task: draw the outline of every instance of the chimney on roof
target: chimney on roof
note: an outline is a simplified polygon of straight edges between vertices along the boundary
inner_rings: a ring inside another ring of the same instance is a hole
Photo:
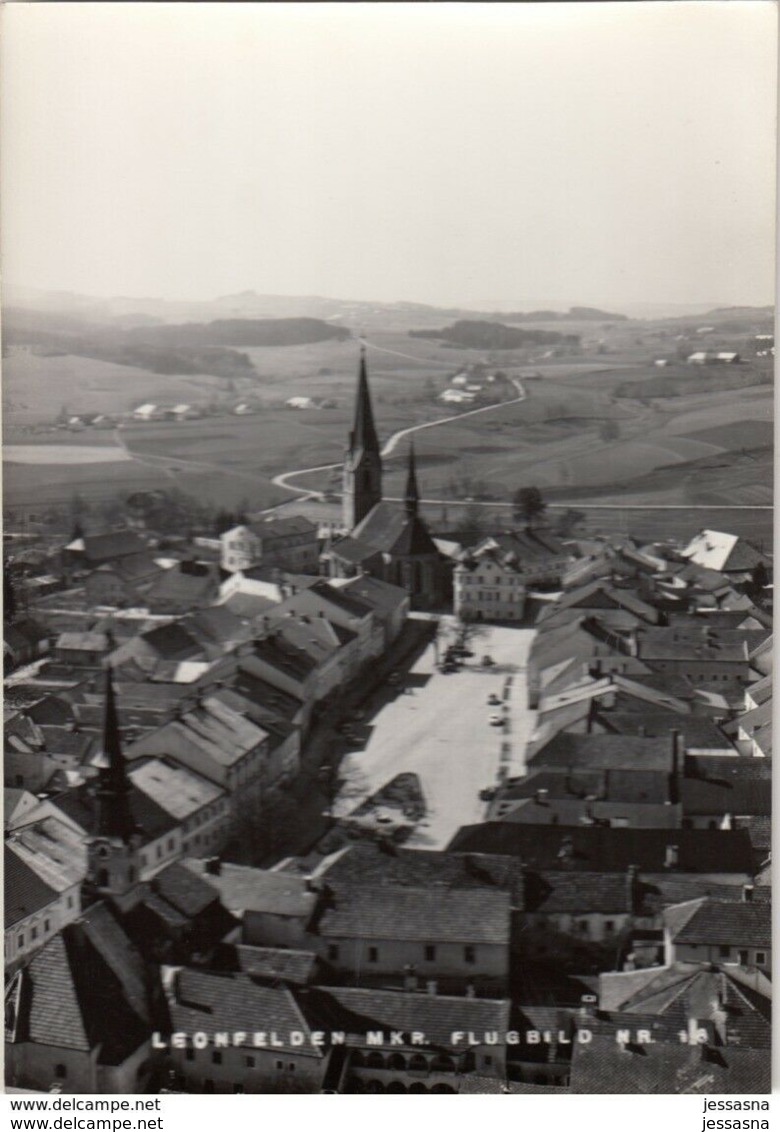
[[[465,993],[465,997],[472,999],[476,997],[476,991],[474,986],[472,983],[468,983],[466,987]]]
[[[598,1002],[598,997],[593,994],[582,994],[580,1001],[580,1005],[579,1012],[582,1017],[594,1017]]]
[[[667,844],[665,852],[664,868],[669,869],[677,867],[679,863],[679,847],[675,844]]]
[[[638,867],[632,864],[628,866],[626,878],[626,907],[631,916],[639,913],[641,890],[638,878]]]
[[[433,996],[437,995],[438,991],[438,984],[436,980],[428,980],[426,983],[426,993]]]
[[[543,805],[548,804],[549,790],[546,788],[538,788],[535,793],[535,799],[538,804]]]
[[[746,903],[752,902],[754,897],[754,884],[746,884],[742,886],[742,901]]]
[[[404,965],[404,992],[415,992],[418,987],[418,979],[415,966],[410,964]]]
[[[221,861],[219,857],[215,856],[206,859],[205,864],[205,872],[210,875],[217,876],[221,875]]]

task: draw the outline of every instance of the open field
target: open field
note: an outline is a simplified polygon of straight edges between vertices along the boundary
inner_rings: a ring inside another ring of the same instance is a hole
[[[63,406],[70,415],[89,412],[114,415],[127,412],[143,402],[206,403],[219,386],[219,379],[206,376],[161,376],[142,369],[72,355],[44,356],[33,354],[16,354],[3,359],[3,396],[4,430],[42,424],[52,424]]]
[[[527,400],[427,429],[415,438],[422,492],[429,499],[506,499],[520,486],[537,483],[551,502],[699,504],[771,504],[772,389],[768,384],[729,388],[762,376],[755,364],[702,370],[679,363],[659,371],[651,360],[675,349],[672,332],[652,324],[582,322],[586,354],[577,358],[530,358],[528,349],[487,354],[410,336],[402,329],[371,329],[366,340],[377,429],[383,443],[396,431],[450,416],[453,411],[435,399],[453,374],[473,362],[486,363],[522,379]],[[176,487],[216,506],[266,508],[292,497],[271,482],[281,472],[340,462],[352,417],[358,338],[299,346],[247,348],[257,374],[228,381],[213,376],[169,377],[86,358],[17,354],[5,359],[6,503],[67,503],[75,490],[91,501],[149,487]],[[221,407],[222,411],[196,421],[129,423],[118,432],[90,429],[74,434],[48,428],[60,411],[122,413],[144,401]],[[403,439],[385,465],[387,495],[402,494],[407,446]],[[282,406],[294,394],[330,400],[335,408],[295,412]],[[298,487],[339,490],[338,470],[293,480]],[[256,414],[238,418],[227,411],[241,399],[258,405]],[[570,323],[551,322],[538,327],[571,332]],[[673,394],[647,398],[647,384]],[[606,422],[620,434],[609,441],[602,438]],[[713,346],[693,341],[690,349]]]

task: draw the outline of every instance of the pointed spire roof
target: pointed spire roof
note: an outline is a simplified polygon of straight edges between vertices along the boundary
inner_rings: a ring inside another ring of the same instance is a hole
[[[408,465],[406,487],[404,497],[406,513],[416,515],[419,501],[419,492],[416,475],[416,471],[415,454],[413,441],[410,441],[408,457]]]
[[[99,771],[95,793],[97,804],[97,822],[96,835],[127,839],[135,828],[130,809],[129,798],[132,787],[126,771],[126,764],[121,748],[121,741],[111,665],[106,668],[104,724],[101,749],[92,762]]]
[[[368,383],[365,346],[361,346],[354,425],[350,438],[350,448],[353,453],[359,450],[368,451],[379,453],[379,443],[374,421]]]

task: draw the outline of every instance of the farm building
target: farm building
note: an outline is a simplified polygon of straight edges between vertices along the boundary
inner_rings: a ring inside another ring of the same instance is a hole
[[[133,419],[146,421],[151,420],[159,416],[159,411],[158,406],[152,403],[144,403],[133,410],[132,415]]]
[[[686,359],[689,364],[707,365],[712,364],[735,364],[740,362],[740,355],[735,352],[726,351],[718,352],[697,351],[692,354]]]

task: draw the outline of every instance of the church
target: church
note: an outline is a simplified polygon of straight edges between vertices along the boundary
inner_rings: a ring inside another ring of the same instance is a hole
[[[405,589],[409,593],[413,609],[438,609],[449,599],[451,588],[451,563],[438,549],[419,511],[419,494],[413,444],[409,448],[406,484],[402,503],[391,502],[382,498],[382,458],[369,392],[365,348],[361,348],[354,421],[347,444],[343,472],[343,524],[347,534],[327,547],[322,556],[324,570],[331,577],[350,577],[367,574]]]

